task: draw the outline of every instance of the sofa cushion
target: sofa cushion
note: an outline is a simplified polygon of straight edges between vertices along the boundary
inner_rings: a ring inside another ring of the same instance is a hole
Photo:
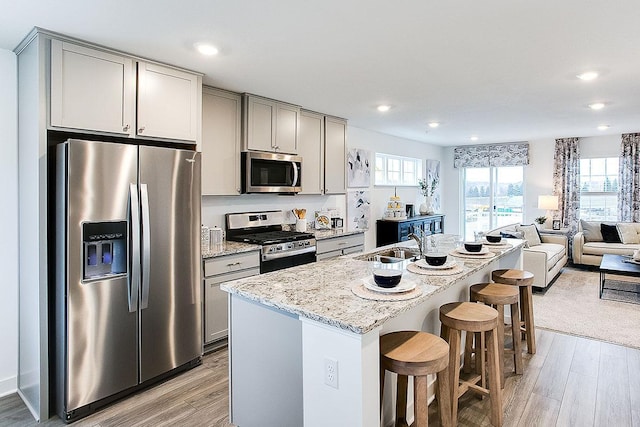
[[[603,242],[588,242],[583,245],[583,254],[601,256],[605,254],[632,255],[635,249],[640,249],[640,244],[607,243]]]
[[[603,241],[603,237],[601,231],[600,223],[590,223],[584,220],[580,220],[580,224],[582,229],[585,242],[590,242]]]
[[[552,243],[542,243],[539,245],[537,245],[533,248],[528,249],[529,251],[540,252],[544,252],[546,255],[548,268],[550,269],[565,256],[565,246],[560,244]]]
[[[527,242],[528,246],[531,247],[537,246],[541,244],[541,238],[538,231],[537,227],[532,224],[530,225],[516,225],[516,231],[523,233],[523,237]]]
[[[619,236],[617,228],[615,225],[610,225],[602,223],[601,226],[602,237],[604,242],[609,243],[622,243]]]
[[[632,223],[618,223],[616,226],[621,242],[625,244],[636,244],[640,243],[640,235],[638,234],[638,230],[636,224]]]

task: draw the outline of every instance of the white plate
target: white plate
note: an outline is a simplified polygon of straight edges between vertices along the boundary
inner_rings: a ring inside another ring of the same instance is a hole
[[[468,251],[463,247],[459,247],[461,248],[457,248],[456,251],[462,254],[469,255],[483,255],[487,253],[489,253],[489,249],[483,246],[479,252],[474,252]]]
[[[398,293],[407,292],[413,290],[417,286],[413,283],[407,282],[402,283],[402,281],[396,286],[392,288],[384,288],[379,286],[374,282],[372,278],[368,278],[363,280],[365,288],[366,288],[375,292],[390,294],[391,293]]]
[[[485,241],[481,242],[484,244],[482,245],[495,246],[500,246],[505,245],[508,243],[503,240],[499,241],[501,242],[496,243]]]
[[[457,262],[454,260],[450,260],[446,262],[443,265],[439,266],[433,266],[426,263],[426,260],[422,259],[418,259],[414,264],[419,267],[424,269],[435,270],[443,270],[450,269],[456,266]]]

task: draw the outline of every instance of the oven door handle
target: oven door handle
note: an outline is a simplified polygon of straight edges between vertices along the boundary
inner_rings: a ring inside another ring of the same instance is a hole
[[[311,246],[306,248],[293,251],[287,251],[278,253],[270,254],[262,254],[262,261],[266,261],[283,258],[314,252],[316,252],[316,246]]]

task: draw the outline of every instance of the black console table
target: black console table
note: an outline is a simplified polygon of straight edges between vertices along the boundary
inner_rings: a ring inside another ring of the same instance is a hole
[[[377,221],[376,242],[377,247],[408,240],[411,233],[415,233],[419,235],[421,231],[427,235],[440,233],[444,233],[444,215],[435,214],[433,215],[424,215],[416,216],[401,220],[392,220],[382,219]]]

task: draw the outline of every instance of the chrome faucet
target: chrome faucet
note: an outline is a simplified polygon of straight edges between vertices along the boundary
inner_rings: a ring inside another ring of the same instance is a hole
[[[423,256],[423,241],[424,235],[422,232],[423,236],[421,237],[420,237],[413,233],[411,233],[407,236],[410,238],[411,238],[417,242],[420,254],[420,257],[422,260]]]

